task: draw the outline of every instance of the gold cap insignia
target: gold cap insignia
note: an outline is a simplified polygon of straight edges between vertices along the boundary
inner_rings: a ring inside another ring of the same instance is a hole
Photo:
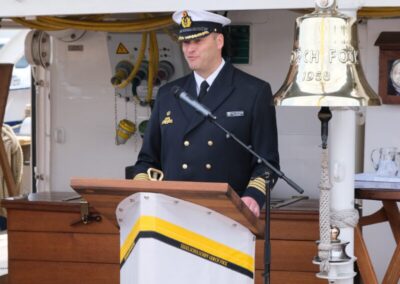
[[[192,23],[191,17],[188,15],[187,11],[183,11],[181,21],[181,25],[183,28],[187,28],[191,27]]]

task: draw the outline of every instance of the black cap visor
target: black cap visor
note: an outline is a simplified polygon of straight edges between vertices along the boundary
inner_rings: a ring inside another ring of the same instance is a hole
[[[208,35],[213,32],[220,33],[222,32],[222,24],[211,22],[200,21],[198,22],[193,22],[191,26],[186,28],[185,28],[181,26],[180,27],[178,38],[179,41],[184,41],[191,40],[204,37]]]

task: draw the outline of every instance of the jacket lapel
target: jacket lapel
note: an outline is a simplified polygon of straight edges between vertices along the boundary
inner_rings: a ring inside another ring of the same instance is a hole
[[[233,74],[234,68],[230,63],[226,62],[224,66],[211,86],[207,94],[204,98],[201,103],[207,107],[211,112],[214,112],[232,93],[234,89],[232,79],[233,81]],[[187,134],[199,125],[205,119],[201,114],[196,113],[192,118],[186,130],[186,134]],[[195,82],[194,75],[191,76],[193,77],[194,93],[192,94],[196,95],[196,86]],[[191,108],[190,106],[187,107]]]
[[[196,98],[197,93],[196,92],[196,83],[195,81],[193,71],[188,77],[186,81],[182,86],[182,88],[186,93],[194,98]],[[185,118],[188,122],[192,120],[194,116],[195,110],[185,102],[180,99],[177,100],[179,100],[179,104],[184,114]]]
[[[230,63],[226,62],[223,68],[213,83],[204,99],[203,99],[202,103],[206,106],[213,112],[230,96],[234,89],[232,79],[233,81],[233,73],[234,69]]]

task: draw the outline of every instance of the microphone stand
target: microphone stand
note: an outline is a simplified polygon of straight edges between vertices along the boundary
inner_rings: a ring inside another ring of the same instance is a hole
[[[178,86],[174,86],[171,90],[174,95],[195,109],[199,113],[207,119],[225,133],[227,139],[231,138],[235,141],[255,157],[257,158],[257,162],[261,164],[262,163],[267,166],[267,168],[274,172],[278,177],[284,180],[294,189],[301,194],[305,191],[297,185],[297,184],[287,177],[286,178],[285,174],[276,168],[265,159],[251,149],[251,145],[247,145],[226,129],[216,121],[217,117],[213,115],[211,111],[204,106]],[[264,284],[270,284],[270,258],[271,260],[270,251],[270,192],[269,187],[267,184],[269,180],[270,176],[270,172],[268,170],[265,174],[266,182],[265,189],[266,195],[265,202],[266,206],[265,215],[265,244],[264,251],[265,255],[264,260]]]
[[[257,162],[265,165],[271,170],[280,178],[284,180],[294,189],[301,194],[305,191],[293,181],[287,177],[286,177],[284,173],[276,168],[265,159],[251,149],[251,145],[247,145],[217,122],[216,123],[216,118],[211,112],[207,112],[209,113],[203,114],[209,121],[215,125],[225,133],[227,140],[231,138],[235,141],[255,157],[257,158]],[[270,284],[270,264],[271,260],[270,231],[270,192],[269,187],[267,184],[270,178],[270,172],[267,171],[265,174],[266,182],[266,193],[265,202],[266,206],[265,215],[265,232],[264,255],[264,284]]]

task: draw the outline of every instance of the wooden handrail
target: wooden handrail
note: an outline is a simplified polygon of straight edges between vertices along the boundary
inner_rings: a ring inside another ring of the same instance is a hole
[[[9,88],[11,81],[13,68],[13,64],[0,64],[0,126],[3,125],[6,106],[9,92]],[[17,193],[17,188],[7,156],[3,140],[0,138],[0,165],[4,175],[7,188],[8,196],[15,196]],[[0,128],[0,137],[2,133],[2,128]]]

